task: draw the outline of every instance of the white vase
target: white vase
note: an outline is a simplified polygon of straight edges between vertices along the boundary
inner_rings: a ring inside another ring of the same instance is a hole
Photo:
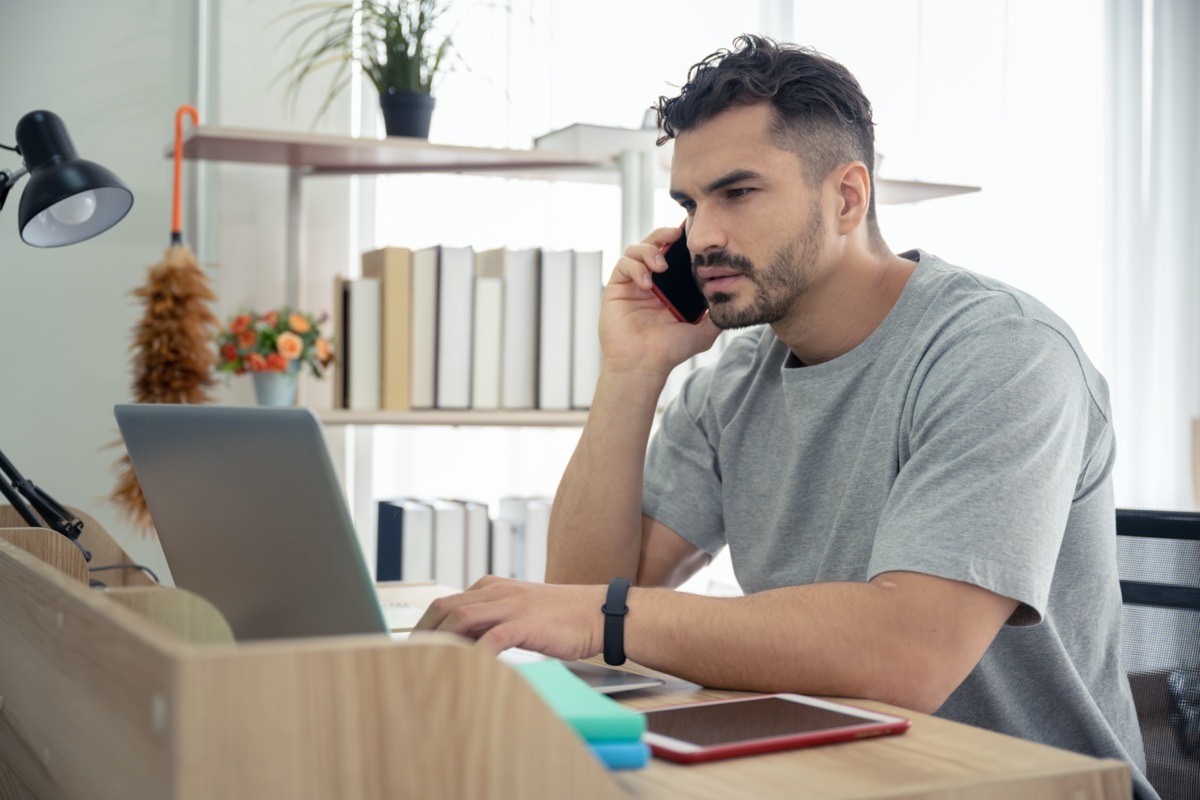
[[[298,369],[292,369],[284,372],[253,372],[254,389],[257,403],[262,406],[291,406],[295,404],[297,388]]]

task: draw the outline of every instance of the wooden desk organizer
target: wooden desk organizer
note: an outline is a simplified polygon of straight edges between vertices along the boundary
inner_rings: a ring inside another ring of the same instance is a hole
[[[66,538],[43,529],[5,530],[0,537],[0,796],[7,798],[177,798],[181,800],[221,798],[348,798],[619,797],[625,794],[564,722],[552,712],[514,670],[452,637],[431,636],[400,644],[381,634],[234,644],[222,616],[204,599],[171,587],[88,589],[82,556]]]

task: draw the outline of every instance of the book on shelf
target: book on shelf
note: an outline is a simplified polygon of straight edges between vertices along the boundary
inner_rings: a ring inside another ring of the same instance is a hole
[[[538,317],[540,249],[534,248],[520,249],[496,248],[476,254],[477,262],[483,262],[490,274],[499,276],[504,281],[500,370],[501,378],[501,408],[521,410],[536,408],[539,321]]]
[[[490,573],[490,550],[491,528],[488,506],[484,503],[471,500],[456,499],[452,500],[463,507],[465,515],[464,530],[465,528],[464,588],[469,587],[479,579]]]
[[[574,259],[572,250],[542,251],[539,292],[538,408],[549,410],[568,410],[571,406],[572,313],[573,304]]]
[[[345,284],[348,278],[340,274],[334,276],[333,284],[332,321],[332,337],[334,346],[337,352],[336,357],[332,362],[330,375],[333,392],[332,406],[336,409],[346,409],[347,363],[347,356],[345,344],[346,324],[345,310],[346,298],[346,289]]]
[[[380,408],[387,410],[409,410],[412,406],[411,390],[412,310],[412,250],[400,247],[387,247],[362,253],[362,277],[376,279],[381,282],[381,330],[380,334],[381,386]]]
[[[523,547],[523,571],[525,580],[541,582],[545,580],[549,523],[552,504],[552,498],[535,498],[527,501],[525,520]]]
[[[437,375],[438,331],[437,325],[440,247],[435,246],[418,250],[413,253],[411,299],[411,337],[412,344],[410,368],[411,372],[410,380],[411,408],[425,410],[434,408],[436,403]]]
[[[335,332],[338,337],[339,365],[335,377],[335,407],[357,410],[372,410],[380,408],[380,377],[381,285],[379,279],[342,277],[335,280]]]
[[[473,341],[472,356],[471,408],[479,410],[495,410],[501,408],[502,365],[504,322],[504,299],[506,289],[501,262],[493,258],[485,258],[489,253],[477,253],[476,262]]]
[[[447,409],[469,409],[471,402],[473,305],[475,280],[474,253],[471,247],[450,247],[444,245],[440,247],[437,312],[437,348],[436,407]]]
[[[547,552],[547,538],[552,497],[526,497],[508,496],[500,498],[497,510],[497,521],[501,527],[500,533],[493,532],[493,553],[497,547],[496,541],[502,541],[500,547],[506,546],[500,538],[505,532],[508,536],[507,547],[509,551],[510,576],[519,579],[539,582],[544,580]],[[493,564],[493,574],[503,574],[498,571],[495,558]]]
[[[433,566],[435,582],[441,585],[459,589],[465,588],[466,536],[466,513],[462,504],[439,498],[424,500],[433,509]]]
[[[516,577],[513,567],[513,523],[500,515],[491,520],[490,549],[490,573],[499,577],[512,578]]]
[[[433,568],[433,508],[427,504],[414,499],[401,497],[379,501],[377,518],[376,581],[394,581],[419,582],[430,581],[434,579]]]
[[[604,283],[602,253],[598,251],[574,253],[574,272],[572,324],[572,374],[571,407],[578,409],[590,409],[599,375],[601,356],[599,337],[599,315]]]

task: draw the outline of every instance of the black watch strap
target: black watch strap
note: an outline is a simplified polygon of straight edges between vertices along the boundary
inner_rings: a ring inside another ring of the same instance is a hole
[[[616,578],[609,582],[605,603],[601,609],[605,616],[604,627],[603,654],[605,663],[615,666],[623,665],[626,660],[624,649],[624,619],[629,610],[625,600],[631,585],[629,580],[622,578]]]

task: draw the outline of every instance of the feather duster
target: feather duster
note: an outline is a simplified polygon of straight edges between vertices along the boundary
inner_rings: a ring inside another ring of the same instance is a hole
[[[218,321],[211,308],[215,296],[203,271],[199,268],[189,246],[177,244],[168,248],[162,262],[149,268],[147,284],[131,293],[144,304],[144,314],[134,329],[134,339],[130,349],[133,354],[133,396],[137,403],[181,403],[196,404],[212,402],[207,390],[215,384],[214,367],[216,362],[215,339]],[[109,498],[141,534],[152,534],[153,526],[129,457],[125,453],[117,463],[118,483]]]

